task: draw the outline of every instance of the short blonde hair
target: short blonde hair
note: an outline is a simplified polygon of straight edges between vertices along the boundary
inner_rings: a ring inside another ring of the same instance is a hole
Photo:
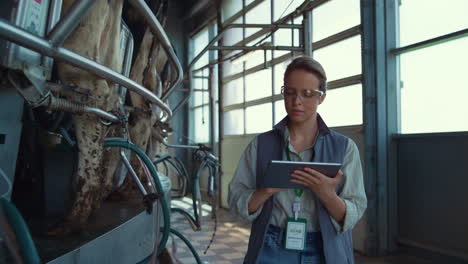
[[[296,58],[288,65],[284,74],[284,81],[285,81],[289,74],[294,71],[297,70],[303,70],[311,73],[317,76],[320,81],[320,87],[319,89],[324,92],[326,92],[327,86],[327,77],[322,65],[319,62],[308,56],[302,56]]]

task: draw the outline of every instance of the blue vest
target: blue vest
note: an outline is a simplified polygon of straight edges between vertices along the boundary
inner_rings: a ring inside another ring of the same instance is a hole
[[[340,234],[337,233],[326,210],[319,200],[318,204],[319,223],[322,235],[325,259],[327,264],[354,264],[354,260],[352,240],[352,229]],[[274,160],[282,160],[282,154],[285,148],[284,143],[284,133],[287,122],[287,117],[275,126],[273,130],[260,134],[257,138],[257,162],[256,179],[257,187],[264,177],[269,161]],[[348,142],[348,139],[343,135],[329,129],[318,114],[317,116],[318,122],[319,135],[314,146],[313,162],[322,162],[343,163],[344,157]],[[244,262],[247,264],[252,264],[256,263],[258,255],[262,249],[263,242],[270,219],[273,206],[273,195],[264,203],[262,211],[258,217],[252,223],[248,249]]]

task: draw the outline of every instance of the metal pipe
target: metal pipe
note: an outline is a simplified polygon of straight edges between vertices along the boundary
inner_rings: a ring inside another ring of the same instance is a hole
[[[304,27],[302,32],[303,36],[304,44],[303,42],[304,50],[304,54],[307,56],[311,56],[312,58],[313,48],[313,38],[312,40],[313,33],[312,35],[313,29],[313,11],[312,10],[308,11],[304,14],[303,25]],[[290,35],[294,36],[294,33]],[[292,42],[294,45],[294,40]]]
[[[48,35],[57,24],[60,19],[60,12],[56,12],[55,10],[61,10],[62,8],[62,0],[52,0],[50,4],[49,11],[49,15],[47,24],[47,28],[46,32]]]
[[[46,90],[61,94],[62,95],[69,96],[78,95],[76,94],[85,95],[90,95],[91,90],[82,88],[77,86],[73,86],[69,85],[56,83],[50,82],[46,82],[45,87]]]
[[[66,15],[61,18],[48,35],[47,38],[53,46],[60,46],[63,42],[73,31],[82,19],[87,13],[90,7],[94,4],[96,0],[82,0],[78,1],[75,1],[68,11]]]
[[[91,107],[87,106],[83,106],[84,112],[85,112],[94,114],[102,118],[115,123],[120,121],[120,119],[118,117],[107,112],[98,108]]]
[[[125,31],[128,31],[128,35],[129,35],[126,42],[126,46],[123,63],[122,69],[122,73],[123,75],[128,77],[130,74],[132,58],[133,53],[134,49],[134,42],[131,31],[130,30],[123,20],[121,21],[123,28],[124,26]],[[120,86],[120,96],[124,99],[127,91],[126,87]]]
[[[121,120],[116,116],[109,113],[98,108],[86,106],[71,102],[61,98],[56,98],[52,95],[50,95],[48,105],[47,107],[52,110],[57,110],[69,112],[74,113],[91,113],[96,115],[106,120],[113,122],[120,122]]]
[[[190,72],[192,67],[193,67],[198,60],[203,56],[206,51],[208,51],[210,47],[214,45],[228,30],[229,29],[234,28],[234,25],[236,24],[231,24],[227,26],[220,32],[219,32],[217,36],[213,38],[201,52],[192,60],[188,66],[188,71]]]
[[[186,94],[185,92],[185,97],[174,107],[173,111],[174,115],[189,99],[191,95],[192,89],[192,83],[190,80],[188,83],[187,90]],[[192,72],[190,69],[190,65],[187,72],[187,77],[189,81],[192,77]]]
[[[214,72],[213,67],[210,67],[209,70],[208,88],[209,98],[209,118],[210,118],[209,122],[210,128],[209,135],[211,148],[214,148],[215,144],[215,134],[214,136],[215,128],[215,117],[214,113],[215,109],[215,102],[214,93],[213,89],[214,89],[213,78]],[[202,99],[203,97],[205,95],[202,95]]]
[[[153,13],[144,0],[128,0],[143,16],[146,21],[149,25],[152,31],[161,42],[160,43],[163,48],[168,56],[168,58],[173,66],[176,70],[176,76],[175,80],[170,88],[164,93],[163,92],[162,101],[166,100],[174,90],[175,87],[182,81],[183,75],[183,70],[181,65],[171,45],[170,41],[163,28]]]
[[[157,134],[156,136],[157,138],[164,146],[172,148],[176,148],[193,149],[200,149],[200,146],[196,145],[176,145],[167,143],[167,138],[163,138],[161,135]]]
[[[157,105],[166,113],[167,121],[172,118],[172,112],[169,106],[147,89],[130,79],[106,67],[67,49],[59,47],[53,47],[49,41],[34,35],[18,27],[12,25],[3,19],[0,19],[0,37],[53,58],[70,64],[77,67],[124,86],[142,96],[149,101]]]
[[[213,50],[246,50],[250,51],[257,50],[278,50],[297,51],[301,51],[305,50],[301,47],[287,46],[213,46],[208,49]]]
[[[192,149],[198,149],[201,147],[194,145],[180,145],[170,144],[166,142],[168,141],[164,140],[161,142],[167,147],[175,148]]]
[[[120,151],[120,155],[122,159],[124,164],[127,168],[130,173],[134,179],[138,187],[144,196],[148,195],[147,194],[147,192],[142,184],[135,171],[131,165],[125,154],[125,153],[122,148]]]
[[[186,96],[179,102],[173,110],[173,114],[177,113],[180,108],[187,102],[190,96],[190,91],[188,91]]]
[[[313,47],[313,51],[315,51],[319,49],[333,44],[350,38],[361,34],[361,25],[358,25],[340,32],[313,43],[312,45]]]
[[[358,84],[362,82],[363,76],[362,74],[358,74],[358,75],[351,76],[335,80],[327,83],[327,91],[338,88],[350,86],[356,84]]]
[[[224,135],[224,122],[222,110],[222,106],[224,105],[224,86],[223,84],[224,68],[222,63],[218,65],[218,70],[217,72],[218,76],[217,80],[218,84],[217,86],[218,92],[218,138],[219,143],[218,146],[218,159],[221,161],[223,157],[222,155],[223,151],[223,147],[221,143],[223,139]],[[221,9],[219,8],[217,12],[217,19],[218,31],[219,33],[222,23]],[[223,52],[218,50],[218,58],[221,62],[224,59]],[[219,186],[223,186],[224,182],[223,183],[224,177],[218,177],[219,181]],[[218,201],[221,201],[221,192],[218,192],[217,197]],[[220,43],[223,44],[223,39],[221,39]]]
[[[236,28],[257,28],[274,29],[278,28],[295,29],[302,29],[303,26],[299,24],[233,24],[229,25],[232,26]]]

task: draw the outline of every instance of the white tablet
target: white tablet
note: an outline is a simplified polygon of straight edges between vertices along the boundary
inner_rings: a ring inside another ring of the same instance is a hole
[[[338,163],[331,163],[309,162],[286,161],[282,160],[273,160],[269,163],[266,174],[264,178],[263,183],[260,183],[260,187],[284,188],[297,189],[303,189],[308,188],[302,185],[290,182],[291,177],[291,173],[295,170],[301,170],[307,167],[318,171],[327,176],[331,177],[335,177],[342,165]]]

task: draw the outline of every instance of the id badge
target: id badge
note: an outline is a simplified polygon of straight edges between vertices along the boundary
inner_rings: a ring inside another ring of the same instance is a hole
[[[288,218],[287,221],[286,225],[285,244],[285,249],[290,250],[299,251],[303,251],[305,247],[306,235],[306,219],[300,218],[299,217],[296,221],[294,218]]]

